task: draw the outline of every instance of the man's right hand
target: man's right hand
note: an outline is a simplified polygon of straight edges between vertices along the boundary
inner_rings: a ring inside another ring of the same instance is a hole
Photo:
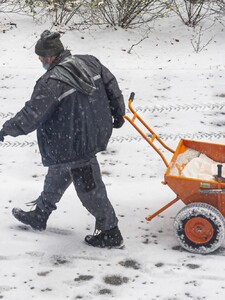
[[[2,130],[0,130],[0,142],[4,142],[4,136],[6,135],[4,131]]]

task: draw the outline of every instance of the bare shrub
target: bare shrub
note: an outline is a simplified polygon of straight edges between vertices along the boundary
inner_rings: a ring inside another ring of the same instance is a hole
[[[208,30],[210,28],[204,28],[203,24],[202,26],[201,24],[198,29],[196,28],[197,29],[195,34],[191,40],[191,43],[193,48],[196,53],[198,53],[207,48],[208,45],[210,44],[214,37],[208,38],[210,39],[205,40],[204,36],[204,32]]]
[[[107,25],[107,26],[127,28],[141,25],[142,24],[150,22],[160,17],[165,13],[167,4],[165,2],[158,0],[82,0],[41,0],[37,1],[33,0],[26,0],[26,2],[29,6],[33,14],[36,21],[42,21],[46,18],[50,19],[53,25],[67,25],[74,26],[81,25],[85,26],[100,25]]]
[[[217,6],[216,1],[212,0],[172,0],[171,9],[177,14],[184,24],[191,27],[195,27],[197,25],[202,21],[207,18],[211,16],[215,13],[214,8]]]
[[[15,0],[14,1],[8,0],[0,0],[0,13],[10,13],[15,12],[13,13],[25,12],[28,6],[26,2],[27,1]]]
[[[37,1],[33,0],[25,0],[25,1],[29,7],[35,21],[38,22],[42,23],[46,21],[46,19],[50,20],[53,26],[61,25],[62,24],[67,25],[76,13],[79,8],[82,4],[83,1],[77,0],[41,0]]]
[[[97,0],[95,1],[82,1],[87,3],[85,5],[89,5],[89,9],[90,10],[86,11],[85,17],[89,15],[88,20],[92,19],[96,23],[109,25],[113,27],[117,27],[126,28],[138,26],[142,24],[150,22],[157,18],[162,17],[166,10],[167,5],[163,1],[155,0]]]

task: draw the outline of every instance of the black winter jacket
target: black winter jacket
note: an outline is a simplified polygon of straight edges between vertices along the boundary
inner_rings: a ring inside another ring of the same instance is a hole
[[[43,163],[46,166],[76,161],[82,158],[86,158],[106,149],[106,147],[112,132],[113,117],[125,115],[125,107],[123,97],[116,80],[112,73],[93,56],[85,55],[78,55],[72,56],[68,50],[63,52],[54,62],[49,69],[37,82],[30,100],[26,102],[24,107],[12,118],[3,124],[3,130],[6,135],[16,136],[21,135],[25,135],[37,129],[37,135],[38,143]]]

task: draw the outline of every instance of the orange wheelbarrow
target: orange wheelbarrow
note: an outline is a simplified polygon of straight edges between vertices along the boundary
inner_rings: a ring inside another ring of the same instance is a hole
[[[174,225],[175,231],[179,244],[185,249],[193,253],[207,254],[212,252],[219,248],[224,241],[225,231],[225,181],[222,175],[222,163],[225,163],[225,145],[181,139],[175,151],[173,150],[164,143],[161,139],[145,122],[132,107],[132,103],[134,98],[134,93],[131,93],[129,100],[128,105],[133,117],[124,116],[141,135],[155,151],[159,154],[167,168],[164,177],[163,185],[168,185],[176,194],[176,198],[171,201],[157,211],[145,218],[148,222],[181,199],[186,206],[180,210],[175,218]],[[196,153],[205,155],[210,159],[217,163],[217,173],[213,178],[205,179],[184,177],[181,172],[186,169],[186,164],[177,164],[178,158],[184,157],[189,150]],[[169,164],[162,152],[156,147],[155,142],[157,142],[165,149],[172,153],[172,158]],[[141,127],[148,130],[148,134],[144,133]],[[138,121],[141,126],[137,126]]]

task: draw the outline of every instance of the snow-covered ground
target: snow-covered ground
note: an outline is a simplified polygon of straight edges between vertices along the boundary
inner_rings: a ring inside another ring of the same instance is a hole
[[[125,248],[120,250],[97,249],[87,246],[83,241],[84,236],[94,230],[94,220],[81,205],[72,186],[67,190],[56,211],[50,216],[47,231],[39,233],[19,224],[11,215],[12,208],[16,206],[27,210],[25,203],[36,199],[41,191],[46,170],[41,164],[34,133],[27,136],[15,138],[7,137],[0,147],[1,216],[0,279],[0,299],[21,300],[27,299],[44,300],[86,299],[179,300],[191,299],[198,300],[222,300],[225,296],[225,244],[213,254],[205,255],[197,255],[184,251],[178,244],[173,227],[174,217],[184,205],[181,201],[174,205],[150,222],[144,220],[147,216],[177,196],[169,188],[161,184],[166,168],[160,157],[154,151],[127,122],[121,130],[115,130],[106,152],[98,155],[109,196],[119,218],[119,223],[125,242]],[[176,17],[156,23],[148,38],[134,47],[146,33],[141,31],[123,30],[96,30],[67,32],[61,39],[73,53],[92,54],[97,56],[116,76],[126,100],[133,90],[136,94],[134,105],[140,114],[171,148],[175,150],[180,138],[184,138],[225,144],[224,126],[225,100],[224,28],[220,25],[208,29],[202,39],[202,45],[212,39],[208,46],[196,54],[190,41],[194,36],[194,31],[181,24]],[[0,125],[20,109],[31,94],[35,82],[43,72],[41,65],[34,53],[35,42],[47,25],[35,25],[30,18],[22,16],[10,16],[17,27],[3,33],[2,29],[9,20],[2,17],[0,25],[0,104]],[[169,162],[172,154],[163,152]]]

